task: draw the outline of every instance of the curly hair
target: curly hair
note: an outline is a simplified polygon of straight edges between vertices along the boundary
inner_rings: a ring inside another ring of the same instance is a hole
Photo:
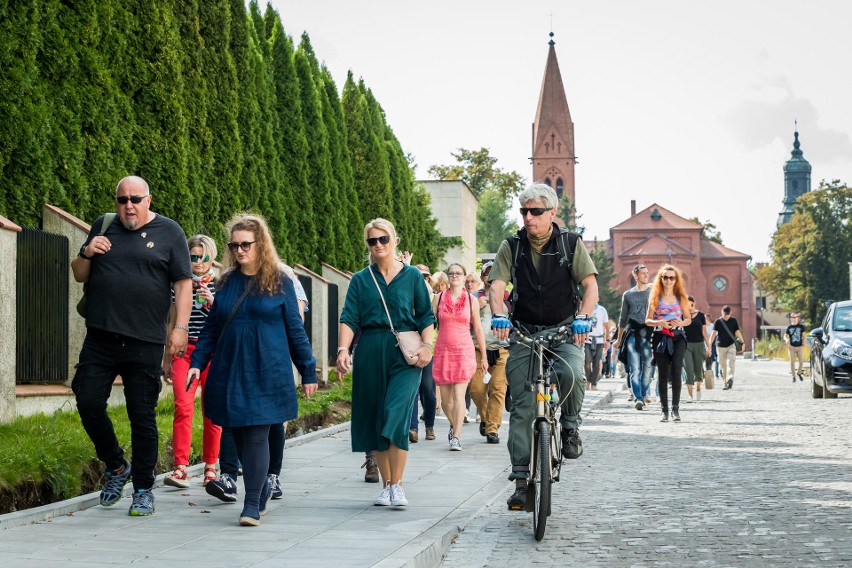
[[[684,314],[688,314],[689,303],[681,271],[673,265],[667,264],[661,267],[656,276],[650,293],[648,314],[654,314],[664,291],[662,277],[665,272],[673,271],[676,277],[673,290],[674,294],[678,299],[679,304]]]
[[[280,291],[282,286],[282,273],[279,266],[281,262],[276,252],[268,226],[265,220],[259,215],[247,213],[239,213],[232,217],[226,227],[229,240],[235,231],[248,231],[254,235],[258,256],[257,273],[251,277],[252,285],[262,293],[271,295]],[[221,279],[224,286],[224,281],[236,271],[241,269],[234,253],[226,249],[223,261],[226,270]]]

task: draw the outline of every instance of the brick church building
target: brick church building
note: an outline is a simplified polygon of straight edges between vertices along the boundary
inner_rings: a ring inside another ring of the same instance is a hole
[[[612,258],[616,276],[611,285],[621,293],[634,285],[631,272],[635,264],[646,264],[653,276],[663,264],[670,263],[678,267],[683,273],[688,292],[695,297],[698,307],[714,319],[719,316],[722,306],[730,305],[748,343],[755,336],[757,321],[753,290],[754,278],[747,266],[750,256],[701,237],[703,227],[656,202],[637,212],[635,200],[630,202],[630,216],[610,228],[610,238],[604,241],[586,242],[587,246],[601,248]],[[546,65],[535,118],[532,127],[532,152],[533,179],[551,185],[560,197],[566,195],[576,206],[574,129],[557,60],[552,32]],[[580,205],[603,205],[600,196],[581,196]],[[614,210],[610,202],[607,209]],[[582,213],[583,206],[576,208]]]

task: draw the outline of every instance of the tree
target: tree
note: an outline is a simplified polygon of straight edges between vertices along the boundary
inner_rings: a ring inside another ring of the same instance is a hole
[[[758,277],[762,287],[777,298],[781,306],[806,313],[808,321],[817,322],[822,318],[830,301],[848,298],[848,264],[852,257],[852,190],[837,179],[829,183],[821,182],[819,189],[808,193],[799,198],[791,221],[778,228],[773,236],[770,248],[773,262],[758,271]]]
[[[709,220],[701,222],[697,216],[695,217],[691,217],[689,220],[697,224],[702,226],[701,238],[720,244],[723,244],[721,235],[716,225]]]
[[[496,166],[497,158],[490,155],[490,150],[484,146],[477,150],[461,148],[451,154],[459,163],[448,165],[432,165],[427,172],[438,180],[463,180],[479,200],[479,206],[477,212],[477,252],[496,252],[497,248],[502,240],[517,230],[515,223],[506,218],[513,198],[524,188],[525,180],[519,173],[512,171],[507,172]]]
[[[593,246],[590,251],[590,255],[598,272],[597,278],[599,298],[599,302],[608,312],[610,319],[616,319],[620,310],[621,296],[616,288],[612,287],[609,283],[613,282],[616,276],[613,263],[606,248],[601,246]]]
[[[585,231],[585,227],[578,224],[583,214],[577,214],[575,206],[570,200],[566,194],[564,194],[559,200],[557,208],[557,218],[563,220],[563,227],[568,230],[575,232],[582,236]]]

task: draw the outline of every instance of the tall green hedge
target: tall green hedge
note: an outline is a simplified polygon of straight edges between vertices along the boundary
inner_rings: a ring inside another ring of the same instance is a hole
[[[153,209],[180,222],[188,236],[201,231],[224,243],[223,226],[236,211],[251,210],[265,215],[284,260],[318,269],[321,261],[352,271],[364,267],[366,250],[360,239],[364,222],[381,215],[396,222],[405,249],[414,252],[418,261],[435,264],[446,248],[429,209],[428,196],[416,185],[409,161],[371,90],[350,72],[341,94],[304,33],[296,47],[275,9],[237,0],[83,0],[72,3],[56,0],[0,1],[0,214],[26,226],[38,226],[44,203],[57,205],[88,222],[112,208],[115,183],[126,174],[142,175],[152,187]]]

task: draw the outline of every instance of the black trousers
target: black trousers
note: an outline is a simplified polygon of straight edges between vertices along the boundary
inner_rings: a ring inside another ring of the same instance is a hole
[[[679,337],[674,340],[674,347],[672,356],[665,352],[657,352],[655,347],[654,357],[659,373],[659,396],[662,409],[669,409],[668,398],[667,383],[671,382],[672,392],[672,407],[678,408],[682,387],[682,376],[683,364],[687,343],[684,338]]]
[[[83,427],[94,444],[98,458],[110,469],[118,469],[124,462],[124,452],[117,439],[113,425],[107,413],[107,403],[114,381],[119,374],[122,379],[127,412],[131,427],[132,463],[132,476],[134,489],[150,489],[154,483],[154,472],[158,451],[158,435],[155,410],[162,385],[162,359],[165,346],[89,328],[81,351],[72,386]]]
[[[220,443],[219,465],[221,473],[226,473],[236,481],[241,464],[231,427],[223,427]],[[269,425],[269,459],[268,474],[280,475],[283,464],[283,456],[286,439],[286,432],[283,423]]]

